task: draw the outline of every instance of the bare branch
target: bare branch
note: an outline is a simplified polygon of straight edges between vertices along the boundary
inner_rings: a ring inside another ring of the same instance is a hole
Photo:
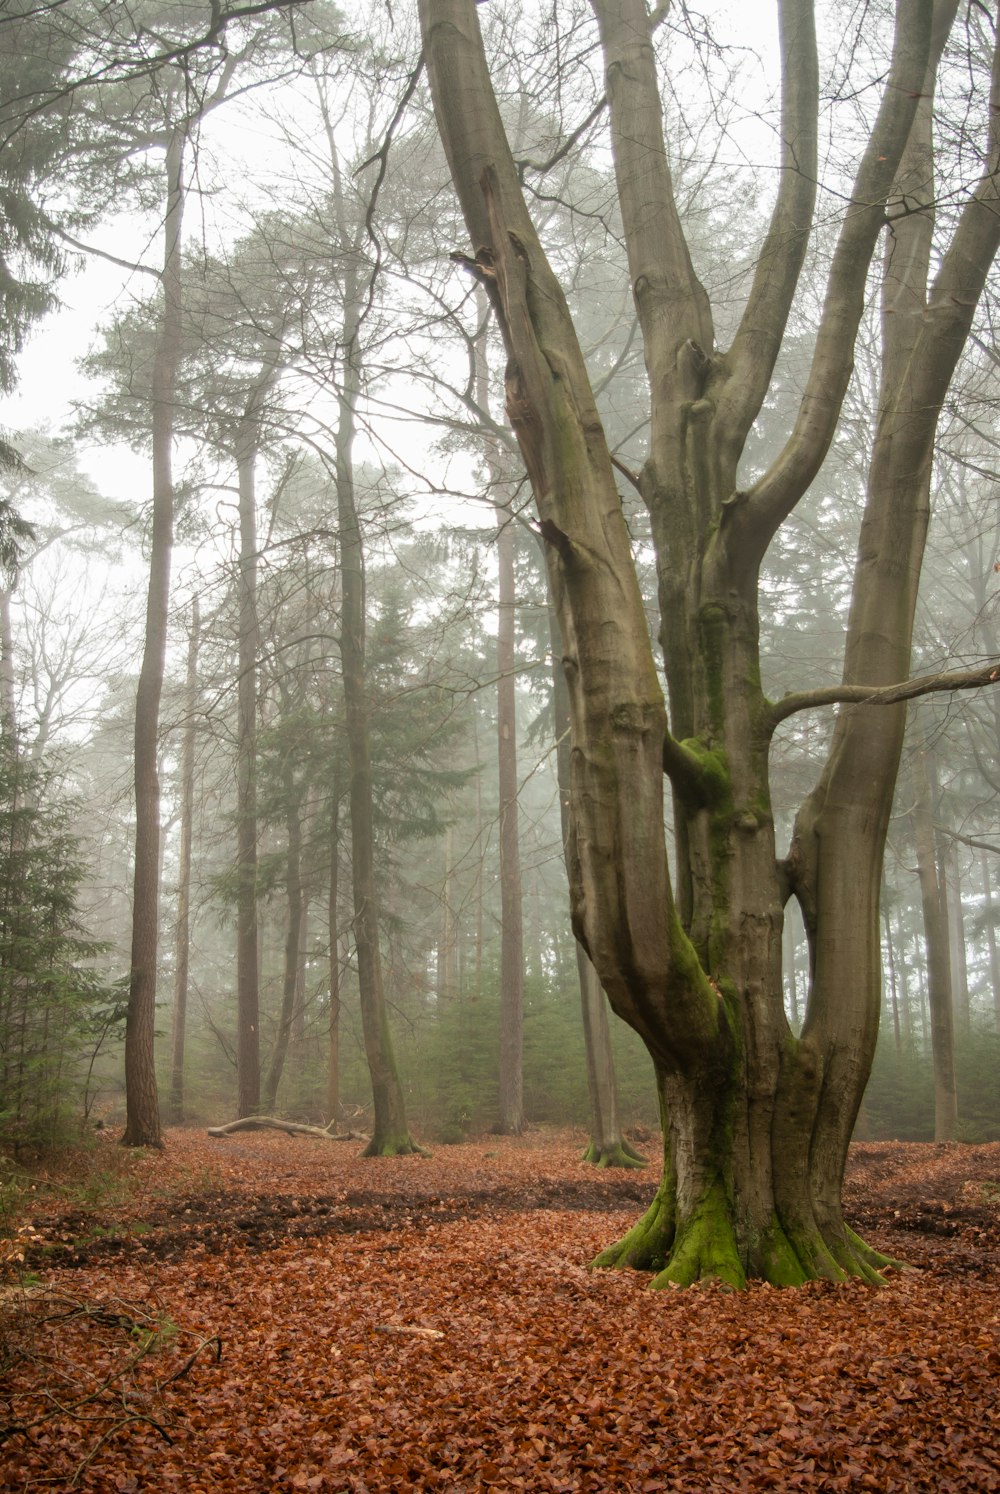
[[[930,694],[978,688],[1000,682],[1000,660],[996,660],[976,670],[943,672],[919,677],[887,686],[837,685],[810,691],[790,693],[773,705],[770,714],[772,728],[795,713],[831,705],[843,704],[892,705]]]

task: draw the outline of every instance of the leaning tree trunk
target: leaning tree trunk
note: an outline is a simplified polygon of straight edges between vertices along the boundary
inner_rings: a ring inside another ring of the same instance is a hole
[[[739,1286],[752,1274],[783,1284],[854,1273],[873,1278],[881,1261],[844,1225],[840,1197],[847,1149],[873,1054],[879,1007],[878,886],[905,715],[895,685],[905,680],[936,418],[1000,235],[992,133],[988,169],[967,204],[928,298],[922,244],[931,211],[913,213],[911,177],[926,198],[932,177],[923,154],[937,59],[948,25],[942,10],[932,55],[930,4],[901,0],[886,89],[843,216],[805,395],[785,449],[749,490],[739,488],[738,462],[767,394],[808,242],[815,200],[818,79],[813,14],[808,0],[781,4],[783,172],[743,317],[729,351],[716,351],[710,303],[692,268],[666,162],[649,17],[641,0],[594,0],[604,54],[618,194],[651,391],[650,453],[640,478],[656,549],[671,728],[668,732],[610,457],[566,304],[531,223],[499,118],[471,0],[421,0],[424,46],[436,114],[476,255],[467,265],[489,290],[507,342],[507,407],[532,482],[560,625],[572,711],[573,921],[616,1011],[640,1033],[654,1059],[665,1123],[664,1179],[647,1217],[601,1260],[659,1267],[658,1285],[714,1277]],[[760,687],[758,577],[769,543],[817,474],[837,430],[865,300],[866,280],[898,175],[910,215],[894,224],[900,256],[889,268],[886,290],[933,302],[934,316],[897,317],[910,349],[889,338],[842,686],[769,703]],[[798,821],[789,863],[777,861],[767,768],[771,733],[789,713],[843,700],[828,768]],[[784,904],[791,888],[801,903],[811,948],[811,993],[801,1037],[792,1036],[783,1010],[781,955]],[[675,795],[677,897],[667,869],[662,797],[664,770]]]
[[[122,1143],[133,1146],[162,1146],[154,1058],[154,1036],[158,950],[160,801],[157,759],[160,702],[165,668],[174,505],[172,458],[176,380],[181,344],[181,237],[184,203],[183,165],[185,134],[182,126],[171,131],[166,150],[167,203],[162,283],[163,297],[152,376],[153,519],[144,644],[135,708],[134,764],[136,819],[131,967],[125,1046],[126,1125]]]

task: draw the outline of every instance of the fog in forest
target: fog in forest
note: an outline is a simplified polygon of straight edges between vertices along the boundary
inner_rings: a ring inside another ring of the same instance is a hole
[[[1000,1139],[1000,696],[988,673],[1000,657],[996,275],[978,238],[981,291],[951,291],[951,255],[993,180],[988,111],[993,30],[973,8],[916,63],[894,52],[892,8],[828,5],[818,23],[814,126],[789,113],[777,36],[725,7],[657,12],[648,28],[670,175],[655,144],[647,184],[626,143],[642,94],[616,95],[616,16],[608,5],[450,7],[476,15],[511,157],[477,144],[457,114],[432,17],[401,6],[134,0],[115,6],[6,0],[0,7],[0,717],[0,1145],[31,1151],[97,1124],[156,1145],[159,1127],[266,1115],[369,1138],[389,1152],[554,1124],[588,1132],[594,1162],[657,1161],[661,1111],[684,1114],[684,1079],[709,1072],[685,1035],[727,1007],[739,1054],[810,1052],[831,1085],[851,1033],[868,1042],[841,1107],[858,1139]],[[922,107],[895,129],[891,177],[869,197],[854,183],[885,158],[867,147],[890,68],[937,69],[933,136]],[[889,423],[897,446],[932,404],[925,456],[889,472]],[[792,201],[790,157],[817,150],[812,203]],[[893,719],[900,742],[856,746],[850,724]],[[875,553],[888,574],[921,575],[909,602],[864,569]],[[891,664],[864,662],[905,611]],[[919,494],[877,531],[875,499]],[[932,399],[918,379],[950,357],[955,369]],[[895,704],[870,692],[939,676]],[[622,526],[613,564],[590,537]],[[525,318],[535,318],[540,375],[525,352]],[[966,321],[927,351],[949,307]],[[822,860],[853,814],[859,838]],[[926,549],[902,553],[927,512]],[[626,642],[598,654],[615,625]]]

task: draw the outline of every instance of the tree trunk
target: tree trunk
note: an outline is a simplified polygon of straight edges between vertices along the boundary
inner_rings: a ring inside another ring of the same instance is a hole
[[[193,599],[187,659],[180,771],[180,834],[177,912],[175,939],[175,973],[171,1052],[171,1078],[169,1104],[169,1117],[172,1124],[181,1124],[184,1118],[184,1065],[190,946],[190,897],[194,804],[194,774],[196,717],[198,701],[198,658],[200,638],[200,615],[198,599]]]
[[[287,844],[286,871],[286,896],[288,915],[285,945],[281,1009],[275,1043],[264,1087],[264,1106],[269,1113],[274,1110],[291,1034],[298,984],[299,953],[304,910],[301,868],[302,833],[301,820],[301,801],[290,756],[286,756],[283,771],[283,790],[285,806]]]
[[[888,910],[883,899],[883,948],[885,964],[889,980],[890,1005],[893,1024],[894,1050],[897,1060],[901,1060],[903,1051],[899,996],[894,945],[891,922]]]
[[[125,1045],[126,1124],[122,1142],[128,1146],[162,1146],[154,1058],[159,908],[159,817],[160,797],[157,758],[160,703],[165,666],[173,524],[172,450],[177,376],[182,334],[181,236],[184,205],[183,169],[185,138],[183,126],[170,131],[166,153],[166,200],[164,257],[162,275],[163,302],[152,376],[153,516],[144,644],[136,701],[134,755],[136,821],[131,966]]]
[[[353,448],[360,383],[356,342],[361,315],[360,287],[352,282],[347,292],[336,446],[336,476],[342,583],[341,650],[349,762],[354,923],[363,1033],[372,1088],[375,1120],[373,1135],[364,1155],[403,1155],[417,1151],[408,1130],[404,1102],[387,1017],[380,950],[370,738],[365,663],[366,616],[364,551],[354,492]]]
[[[523,998],[524,968],[522,894],[519,845],[515,657],[515,594],[513,520],[504,505],[496,504],[499,591],[497,645],[497,717],[501,923],[499,1112],[496,1133],[516,1136],[524,1130],[523,1087]]]
[[[330,860],[328,886],[329,1004],[327,1083],[327,1097],[326,1106],[330,1124],[336,1124],[340,1109],[339,1060],[340,1038],[340,932],[338,908],[339,888],[339,858],[340,854],[339,833],[340,783],[335,771],[331,787],[330,827],[329,844]]]
[[[459,987],[458,964],[458,926],[453,904],[454,892],[454,861],[452,828],[448,825],[444,839],[444,869],[442,895],[441,922],[436,971],[436,992],[438,1001],[442,1003],[453,1001],[457,996]]]
[[[692,267],[667,168],[649,16],[641,0],[594,0],[604,56],[618,196],[651,393],[650,452],[640,478],[656,551],[671,730],[667,725],[610,457],[565,299],[532,226],[496,105],[471,0],[420,0],[424,47],[434,106],[476,257],[466,262],[489,291],[507,343],[507,407],[535,493],[572,704],[572,919],[616,1011],[639,1032],[654,1059],[665,1125],[664,1176],[649,1215],[599,1261],[655,1266],[659,1285],[714,1278],[739,1286],[752,1274],[783,1284],[855,1273],[873,1281],[883,1261],[846,1227],[840,1205],[847,1148],[873,1057],[881,999],[878,902],[883,847],[903,733],[904,706],[854,704],[907,677],[936,419],[999,240],[997,140],[927,293],[932,222],[929,135],[936,66],[955,5],[900,0],[892,60],[869,143],[861,156],[831,263],[823,315],[797,419],[783,451],[747,491],[738,484],[738,460],[768,391],[806,250],[814,210],[819,83],[812,6],[805,0],[781,4],[783,172],[743,316],[729,350],[717,351],[709,300]],[[760,689],[758,574],[770,542],[816,476],[836,433],[865,302],[866,280],[894,191],[892,254],[883,281],[887,325],[885,348],[880,402],[841,687],[770,703]],[[789,713],[842,699],[827,770],[799,814],[790,858],[777,862],[767,766],[772,731]],[[781,952],[784,903],[798,897],[810,943],[811,985],[801,1036],[791,1034],[783,1008]],[[670,881],[663,824],[663,771],[675,797],[677,892]]]
[[[307,978],[310,929],[309,915],[310,911],[309,890],[303,885],[302,892],[302,908],[296,964],[295,993],[290,1036],[290,1045],[293,1055],[301,1059],[306,1030],[306,1012],[308,999]]]
[[[0,733],[3,739],[3,750],[11,754],[16,750],[17,730],[15,695],[15,678],[13,648],[13,634],[11,620],[11,598],[16,585],[16,570],[15,575],[6,585],[0,585]]]
[[[993,898],[991,868],[988,856],[984,852],[981,856],[981,866],[984,894],[984,914],[989,960],[989,977],[992,993],[993,1010],[996,1028],[1000,1031],[1000,951],[997,938],[996,905]]]
[[[237,1076],[237,1116],[254,1115],[260,1108],[259,974],[259,951],[257,905],[257,831],[256,776],[257,694],[259,631],[257,612],[257,581],[258,551],[255,472],[258,432],[253,418],[239,440],[237,456],[240,545],[238,568],[238,713],[236,761],[237,819],[236,884]]]
[[[960,866],[954,842],[948,842],[938,833],[938,849],[947,895],[953,1005],[957,1027],[963,1037],[968,1038],[971,1031],[971,1014],[963,894]]]
[[[924,922],[928,998],[930,1010],[935,1099],[935,1141],[955,1139],[958,1121],[958,1110],[954,1047],[952,969],[946,885],[938,858],[934,831],[932,794],[925,749],[921,746],[914,754],[912,774],[914,793],[914,837]]]
[[[600,1167],[643,1167],[648,1161],[631,1146],[622,1134],[618,1113],[617,1087],[607,1010],[607,1000],[598,975],[583,946],[576,940],[576,957],[587,1067],[590,1104],[590,1137],[582,1159]],[[549,620],[553,659],[553,711],[556,745],[556,763],[564,852],[570,867],[574,860],[572,842],[574,831],[570,811],[572,767],[571,761],[569,697],[565,676],[559,662],[563,654],[555,610],[549,605]]]

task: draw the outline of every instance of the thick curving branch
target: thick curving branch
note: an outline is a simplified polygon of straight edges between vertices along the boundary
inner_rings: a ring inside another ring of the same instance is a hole
[[[979,688],[1000,682],[1000,659],[975,670],[940,672],[885,686],[874,686],[842,684],[810,691],[790,693],[773,705],[769,714],[771,729],[794,714],[835,704],[893,705],[930,694]]]

